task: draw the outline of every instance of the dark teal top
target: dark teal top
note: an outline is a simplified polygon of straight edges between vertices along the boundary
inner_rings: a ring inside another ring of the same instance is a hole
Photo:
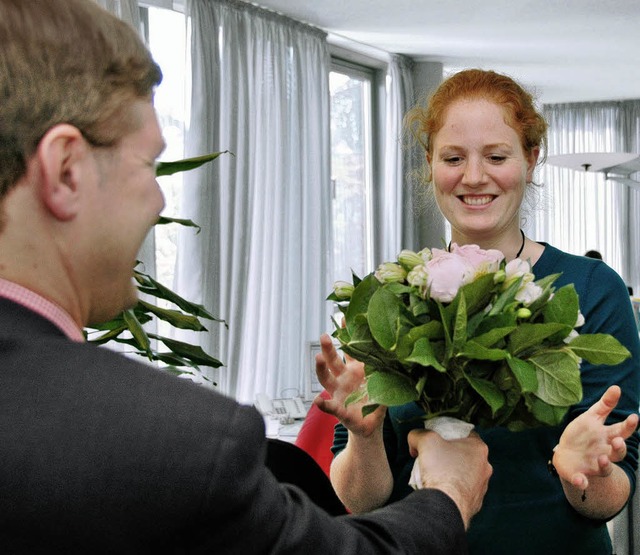
[[[544,427],[518,432],[511,432],[505,428],[477,429],[489,448],[489,458],[494,470],[481,511],[473,519],[469,531],[470,553],[474,555],[611,554],[612,548],[605,522],[590,520],[578,514],[566,500],[558,478],[549,474],[546,464],[566,424],[558,427]],[[640,401],[640,341],[626,285],[617,273],[602,261],[565,253],[543,242],[545,250],[532,269],[537,279],[555,273],[563,272],[555,283],[557,287],[573,282],[579,297],[580,309],[586,320],[580,333],[610,333],[630,350],[632,357],[618,366],[595,366],[583,361],[582,368],[583,400],[570,409],[565,421],[572,419],[596,402],[609,385],[618,384],[622,390],[622,398],[610,418],[610,422],[623,420],[630,413],[637,412]],[[416,403],[389,408],[384,426],[385,445],[395,484],[389,503],[405,496],[412,490],[408,484],[413,463],[408,451],[407,434],[412,428],[422,428],[422,411]],[[628,454],[619,465],[627,474],[634,492],[640,437],[637,432],[627,440]],[[343,449],[347,440],[346,428],[338,424],[335,435],[333,450],[336,454]]]

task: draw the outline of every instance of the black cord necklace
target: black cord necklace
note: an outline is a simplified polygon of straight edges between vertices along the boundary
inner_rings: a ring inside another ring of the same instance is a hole
[[[524,248],[526,239],[525,236],[525,235],[522,229],[520,229],[521,236],[522,238],[522,242],[520,247],[518,251],[515,256],[515,258],[519,258]]]
[[[526,240],[525,235],[522,229],[520,229],[521,236],[522,238],[522,242],[520,247],[514,258],[519,258],[524,248]],[[447,251],[451,252],[450,251],[451,246],[451,242],[450,241],[447,247]]]

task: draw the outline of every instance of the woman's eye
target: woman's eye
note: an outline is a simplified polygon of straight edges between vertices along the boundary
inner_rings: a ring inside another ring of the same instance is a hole
[[[461,162],[461,157],[459,156],[450,156],[444,158],[444,162],[448,164],[456,164]]]
[[[506,158],[505,156],[499,155],[491,155],[487,158],[493,163],[499,163],[503,162]]]

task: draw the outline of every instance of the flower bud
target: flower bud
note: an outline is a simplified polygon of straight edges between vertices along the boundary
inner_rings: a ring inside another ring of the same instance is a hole
[[[401,265],[394,263],[388,262],[380,265],[375,272],[375,277],[382,283],[402,282],[406,278],[407,272]]]
[[[413,269],[415,266],[423,264],[423,258],[417,253],[407,249],[403,249],[398,256],[398,261],[402,267],[409,271]]]
[[[407,277],[407,281],[410,285],[418,288],[422,288],[426,287],[428,275],[423,264],[415,267],[408,273]]]
[[[499,269],[494,275],[494,283],[497,284],[504,282],[506,278],[506,273],[503,269]]]
[[[339,300],[346,300],[350,299],[354,291],[354,285],[348,282],[344,281],[336,281],[333,286],[334,292],[336,296]]]
[[[530,318],[532,314],[530,309],[523,307],[519,309],[518,309],[516,313],[517,318],[522,319],[526,319]]]
[[[427,248],[424,248],[417,253],[422,259],[423,263],[425,263],[431,260],[433,256],[431,250]]]

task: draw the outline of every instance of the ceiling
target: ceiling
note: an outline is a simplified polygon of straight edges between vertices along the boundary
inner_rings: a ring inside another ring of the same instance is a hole
[[[470,66],[491,69],[511,75],[534,92],[541,103],[575,102],[640,98],[640,0],[304,0],[259,0],[254,3],[328,31],[330,41],[379,58],[386,52],[405,54],[417,61],[443,62],[445,73]]]

